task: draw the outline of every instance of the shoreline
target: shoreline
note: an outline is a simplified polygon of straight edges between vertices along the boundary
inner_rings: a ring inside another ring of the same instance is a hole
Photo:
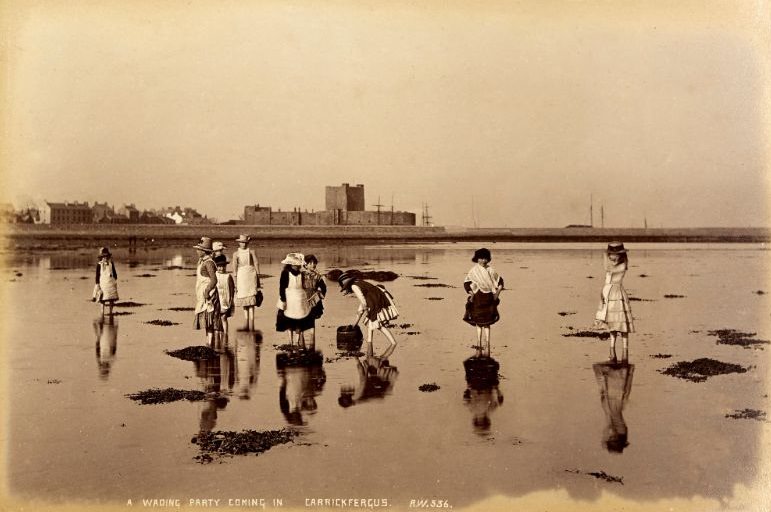
[[[187,245],[203,236],[224,240],[234,239],[241,233],[248,233],[257,244],[263,241],[297,241],[327,243],[331,241],[365,243],[483,242],[523,242],[537,243],[604,242],[618,240],[629,243],[771,243],[771,229],[767,228],[561,228],[459,228],[404,226],[277,226],[251,225],[145,225],[137,224],[109,225],[91,224],[62,226],[9,224],[4,227],[0,236],[2,249],[63,248],[92,243],[120,246],[134,244],[138,247],[157,245]]]

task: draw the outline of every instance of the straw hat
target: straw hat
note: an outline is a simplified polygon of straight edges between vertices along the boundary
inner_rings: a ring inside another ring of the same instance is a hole
[[[212,245],[212,250],[215,251],[220,251],[225,249],[226,247],[222,242],[218,241],[214,241]]]
[[[200,243],[192,247],[199,249],[210,254],[213,250],[212,245],[212,239],[209,237],[201,237]]]
[[[248,243],[251,239],[252,238],[248,235],[244,234],[240,234],[239,236],[235,241],[239,243]]]
[[[302,266],[304,263],[304,255],[301,253],[289,253],[284,260],[281,261],[281,264]]]

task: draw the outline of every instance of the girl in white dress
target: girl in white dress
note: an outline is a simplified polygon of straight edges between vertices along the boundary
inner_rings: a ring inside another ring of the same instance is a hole
[[[245,324],[244,329],[254,331],[254,308],[261,305],[263,296],[261,289],[259,273],[259,262],[253,250],[248,248],[251,237],[242,233],[236,241],[240,247],[234,252],[232,260],[234,269],[233,274],[236,289],[235,298],[235,305],[243,308]]]
[[[108,247],[101,247],[96,268],[95,286],[92,300],[100,303],[102,316],[104,316],[106,308],[108,311],[108,315],[112,318],[114,303],[118,300],[117,277],[117,272]]]
[[[627,293],[622,283],[628,267],[627,251],[621,242],[612,242],[608,244],[604,263],[606,272],[605,282],[601,294],[601,301],[595,316],[596,325],[609,331],[610,335],[609,361],[616,362],[616,341],[619,336],[622,340],[622,361],[628,361],[628,334],[634,332],[634,326],[631,308]]]

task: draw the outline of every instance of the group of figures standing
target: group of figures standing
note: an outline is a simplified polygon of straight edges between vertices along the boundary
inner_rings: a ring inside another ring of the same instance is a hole
[[[254,331],[254,309],[263,303],[258,257],[248,246],[252,238],[242,233],[235,241],[239,246],[232,255],[233,275],[227,272],[228,261],[224,244],[203,236],[195,247],[199,257],[196,269],[194,328],[205,330],[208,342],[213,345],[216,337],[228,332],[228,320],[234,313],[236,306],[243,308],[244,320],[243,329]],[[318,260],[313,254],[288,253],[282,263],[284,267],[280,275],[276,322],[276,331],[290,333],[290,344],[294,344],[296,337],[299,347],[315,350],[315,321],[324,314],[323,300],[327,292],[324,278],[317,270]],[[621,361],[628,361],[628,336],[635,330],[629,298],[622,282],[628,267],[627,251],[622,242],[610,242],[607,247],[604,260],[605,279],[595,317],[595,326],[609,331],[610,344],[608,360],[617,361],[616,343],[620,337],[622,343]],[[490,327],[500,319],[498,308],[504,280],[491,265],[492,255],[487,248],[475,250],[472,260],[473,264],[464,281],[464,288],[468,296],[462,320],[476,327],[478,352],[490,354]],[[359,302],[356,318],[352,325],[357,325],[362,318],[368,327],[367,354],[371,356],[374,331],[381,331],[390,344],[380,357],[388,357],[398,344],[387,325],[399,315],[393,297],[382,285],[375,285],[363,279],[363,274],[356,270],[348,270],[339,275],[338,282],[343,293],[355,295]],[[99,253],[92,299],[102,305],[102,315],[112,316],[114,304],[118,300],[117,273],[109,248],[102,247]]]

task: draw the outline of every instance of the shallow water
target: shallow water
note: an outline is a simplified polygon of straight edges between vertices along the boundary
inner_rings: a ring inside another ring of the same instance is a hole
[[[145,498],[213,499],[248,498],[282,499],[285,506],[302,507],[306,498],[382,498],[397,508],[407,508],[410,499],[439,498],[458,508],[498,494],[514,498],[538,491],[564,490],[575,501],[596,500],[603,491],[645,504],[661,499],[707,498],[730,503],[737,486],[758,487],[768,422],[725,418],[739,409],[768,410],[767,379],[770,350],[718,344],[706,331],[729,328],[771,339],[769,252],[757,245],[632,245],[625,287],[638,301],[632,302],[637,330],[629,343],[633,371],[597,366],[607,355],[607,341],[561,336],[591,326],[603,278],[601,246],[586,244],[492,244],[493,264],[507,283],[500,305],[502,320],[492,328],[492,357],[500,367],[486,378],[467,380],[463,362],[474,355],[475,331],[461,320],[465,297],[462,284],[474,247],[462,244],[429,245],[312,247],[322,271],[340,267],[395,271],[401,277],[384,285],[395,295],[401,312],[394,333],[400,344],[377,380],[366,387],[355,358],[340,357],[335,344],[336,327],[354,320],[357,304],[330,283],[324,316],[317,323],[317,347],[327,359],[322,366],[278,369],[275,358],[288,336],[274,331],[279,265],[284,254],[300,247],[257,246],[266,298],[255,319],[260,334],[237,332],[240,310],[230,324],[229,342],[218,358],[202,365],[170,357],[164,352],[204,344],[204,333],[192,330],[192,312],[172,310],[191,306],[196,258],[193,249],[115,250],[120,298],[145,305],[119,308],[113,324],[96,322],[97,307],[89,301],[93,284],[93,250],[11,255],[3,273],[9,306],[3,309],[10,393],[7,468],[9,492],[22,499],[127,503]],[[299,439],[261,454],[197,463],[198,447],[190,441],[200,430],[271,430],[291,426],[304,432]],[[714,376],[698,384],[659,373],[671,364],[705,357],[752,368],[745,373]],[[141,405],[125,396],[142,390],[167,387],[210,392],[210,401]],[[620,453],[605,446],[617,442],[625,429],[627,444]],[[591,477],[592,471],[623,479],[623,484]],[[375,351],[385,350],[385,338],[376,333]],[[440,389],[422,393],[420,385],[435,383]],[[172,321],[172,326],[147,324],[155,319]]]

